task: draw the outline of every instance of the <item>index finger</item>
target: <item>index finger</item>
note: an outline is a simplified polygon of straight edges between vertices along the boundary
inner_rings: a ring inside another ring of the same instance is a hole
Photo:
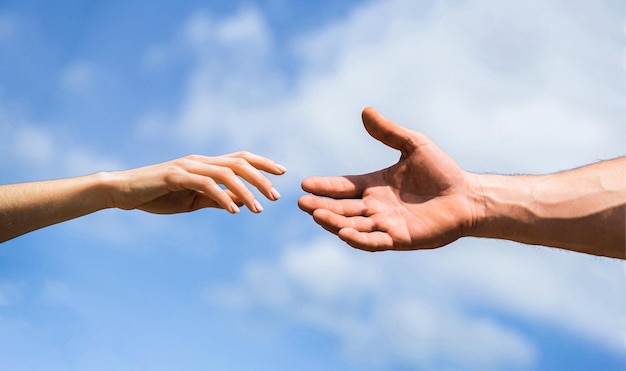
[[[307,192],[320,196],[335,198],[357,198],[361,197],[362,193],[361,179],[360,176],[342,176],[326,177],[314,176],[304,179],[302,182],[302,189]]]
[[[285,167],[266,157],[262,156],[246,151],[240,151],[224,155],[224,157],[228,157],[241,158],[245,160],[254,167],[260,170],[276,175],[281,175],[287,171]]]

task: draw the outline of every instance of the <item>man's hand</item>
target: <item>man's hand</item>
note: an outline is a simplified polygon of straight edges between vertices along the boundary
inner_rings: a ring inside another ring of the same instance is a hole
[[[447,155],[426,136],[395,124],[382,116],[372,108],[366,108],[362,114],[364,126],[372,137],[401,152],[400,161],[391,167],[368,174],[338,177],[309,177],[302,182],[302,189],[317,196],[307,195],[299,199],[299,207],[313,216],[316,222],[355,248],[368,251],[425,249],[441,247],[469,233],[474,226],[481,203],[473,194],[473,189],[476,185],[474,174],[465,172]]]

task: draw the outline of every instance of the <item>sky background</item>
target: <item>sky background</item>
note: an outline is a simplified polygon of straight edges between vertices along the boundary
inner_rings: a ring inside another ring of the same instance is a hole
[[[371,105],[399,124],[426,133],[468,171],[510,174],[549,173],[623,155],[626,141],[625,2],[618,0],[530,0],[244,1],[72,1],[0,0],[0,184],[82,175],[103,170],[120,170],[164,161],[194,153],[217,155],[244,149],[270,157],[288,168],[286,175],[270,177],[283,196],[278,202],[262,201],[265,211],[256,216],[244,209],[236,216],[215,208],[185,215],[159,216],[133,211],[108,210],[20,237],[0,246],[0,370],[549,370],[624,370],[626,366],[626,267],[622,261],[487,239],[463,239],[439,250],[372,254],[354,250],[323,230],[296,207],[302,178],[312,175],[336,175],[369,172],[395,163],[399,154],[368,137],[360,121],[360,110]]]

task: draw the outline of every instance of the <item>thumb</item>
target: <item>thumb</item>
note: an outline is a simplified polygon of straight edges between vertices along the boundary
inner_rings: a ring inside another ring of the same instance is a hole
[[[366,107],[362,113],[362,120],[365,128],[371,136],[388,146],[401,151],[405,153],[411,150],[426,140],[425,136],[421,134],[396,124],[383,116],[371,107]]]

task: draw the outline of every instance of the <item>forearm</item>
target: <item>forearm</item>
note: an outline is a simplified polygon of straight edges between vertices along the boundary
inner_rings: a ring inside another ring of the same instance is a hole
[[[591,165],[561,173],[536,176],[516,176],[478,175],[481,197],[484,213],[478,217],[473,236],[506,239],[531,244],[555,247],[596,255],[626,259],[626,157]]]
[[[106,187],[108,176],[105,172],[86,176],[74,178],[27,183],[0,186],[0,243],[35,230],[75,218],[109,207],[110,203]]]

